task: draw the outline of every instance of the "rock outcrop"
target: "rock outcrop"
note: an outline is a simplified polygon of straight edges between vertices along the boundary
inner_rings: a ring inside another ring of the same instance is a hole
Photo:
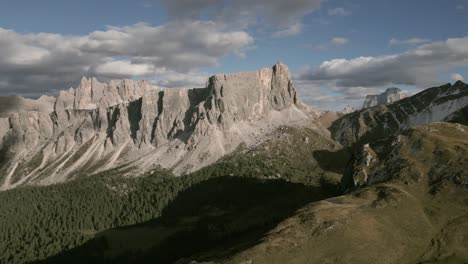
[[[386,91],[378,95],[367,95],[365,101],[363,105],[363,108],[367,108],[376,106],[381,105],[393,103],[402,99],[406,97],[405,93],[403,93],[401,89],[397,88],[388,88]]]
[[[288,67],[280,62],[271,68],[266,68],[253,72],[214,76],[209,79],[207,87],[190,89],[162,89],[153,87],[149,82],[128,80],[112,81],[107,84],[98,82],[95,78],[83,78],[78,88],[62,91],[49,108],[45,107],[38,109],[25,107],[9,113],[0,119],[0,176],[0,189],[8,189],[24,184],[51,184],[117,167],[128,169],[135,175],[149,171],[158,166],[171,169],[177,174],[194,171],[215,161],[236,148],[240,143],[254,144],[270,131],[281,125],[301,125],[317,117],[317,113],[303,104],[298,97],[290,77]],[[52,101],[44,99],[38,101]]]
[[[412,182],[418,182],[424,177],[429,177],[424,181],[435,186],[440,185],[444,179],[468,190],[468,175],[465,168],[468,151],[467,137],[468,131],[465,125],[442,122],[435,122],[430,124],[402,131],[401,134],[396,135],[364,145],[361,152],[356,155],[353,164],[348,164],[352,167],[349,174],[345,174],[342,180],[344,189],[354,188],[365,185],[370,185],[400,178],[401,181]]]
[[[361,110],[344,116],[335,121],[330,128],[333,138],[340,142],[341,144],[350,146],[358,143],[362,145],[387,136],[398,133],[399,131],[421,125],[442,121],[453,121],[462,120],[468,106],[468,85],[460,81],[453,84],[448,84],[438,87],[430,88],[410,97],[401,100],[389,105],[381,105],[374,107]]]
[[[356,111],[357,111],[357,109],[348,105],[349,106],[347,106],[340,111],[338,112],[342,115],[344,115],[352,113]]]

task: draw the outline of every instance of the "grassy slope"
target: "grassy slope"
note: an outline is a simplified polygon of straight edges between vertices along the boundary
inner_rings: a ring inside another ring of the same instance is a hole
[[[267,235],[261,243],[245,251],[223,259],[216,259],[222,263],[238,263],[242,261],[253,261],[253,263],[463,263],[468,261],[467,249],[468,245],[468,167],[467,156],[468,152],[467,127],[454,124],[437,123],[405,132],[399,145],[394,147],[399,154],[399,159],[380,156],[382,167],[377,166],[376,170],[393,171],[392,180],[365,188],[343,196],[309,204],[303,208],[295,215],[285,220]],[[387,148],[381,145],[382,150]]]
[[[249,148],[241,147],[236,151],[220,160],[213,166],[209,166],[194,174],[227,175],[246,176],[266,178],[280,178],[289,181],[303,183],[308,185],[337,184],[340,180],[342,174],[351,156],[351,155],[338,144],[329,138],[312,129],[306,128],[281,127],[276,131],[270,135],[269,139],[259,145]]]

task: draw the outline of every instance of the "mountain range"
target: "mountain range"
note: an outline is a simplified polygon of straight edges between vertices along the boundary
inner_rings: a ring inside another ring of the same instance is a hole
[[[190,89],[160,89],[145,81],[119,80],[101,83],[94,78],[83,78],[77,88],[63,91],[56,97],[43,96],[36,100],[14,97],[0,99],[4,103],[0,109],[0,210],[5,213],[0,216],[0,262],[17,263],[37,262],[46,263],[314,263],[466,263],[468,259],[468,158],[468,85],[460,81],[428,89],[404,99],[396,89],[387,90],[390,101],[368,96],[365,108],[347,113],[317,111],[303,103],[297,93],[286,65],[277,62],[273,67],[251,72],[216,75],[208,79],[206,87]]]
[[[8,104],[1,110],[0,127],[0,146],[2,150],[1,186],[3,190],[26,184],[48,185],[115,168],[130,169],[132,174],[143,174],[157,167],[168,168],[178,175],[192,172],[214,162],[223,156],[230,153],[242,143],[249,145],[260,143],[264,135],[282,125],[304,124],[317,118],[319,113],[301,102],[293,85],[287,66],[279,62],[271,68],[266,68],[253,72],[213,76],[208,81],[207,87],[191,89],[159,89],[144,81],[123,80],[100,83],[94,78],[83,78],[78,88],[61,91],[57,98],[42,97],[37,100],[15,98],[16,103]]]

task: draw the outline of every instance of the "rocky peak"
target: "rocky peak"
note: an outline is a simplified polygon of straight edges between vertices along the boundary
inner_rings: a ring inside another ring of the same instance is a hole
[[[366,108],[373,107],[378,105],[382,105],[392,103],[402,99],[406,97],[406,96],[402,91],[402,90],[398,88],[393,87],[391,88],[386,89],[386,91],[380,94],[376,95],[367,95],[364,103],[362,108]]]
[[[282,63],[278,63],[270,68],[264,68],[254,72],[246,72],[234,74],[230,74],[216,75],[210,78],[209,87],[213,96],[213,104],[218,112],[218,118],[227,126],[236,120],[247,120],[251,121],[263,118],[268,118],[271,110],[279,111],[292,106],[298,106],[299,108],[300,103],[297,98],[297,94],[292,82],[288,67]]]
[[[464,81],[459,80],[457,81],[452,85],[455,87],[462,87],[462,88],[468,85],[463,82]]]
[[[102,83],[96,79],[83,77],[78,87],[61,91],[54,103],[53,111],[46,113],[35,113],[11,115],[0,123],[0,146],[12,152],[7,164],[0,164],[0,176],[0,189],[7,189],[26,183],[48,184],[67,180],[77,175],[89,174],[124,164],[142,173],[158,165],[172,170],[177,174],[193,171],[209,164],[234,150],[240,143],[253,144],[261,140],[264,135],[282,125],[311,123],[306,121],[318,115],[300,102],[286,65],[278,63],[272,67],[250,72],[215,75],[209,79],[207,87],[191,89],[165,89],[155,88],[147,81],[119,80]],[[34,166],[30,165],[31,159],[35,161]]]
[[[344,115],[352,113],[356,111],[356,110],[358,110],[353,107],[348,105],[349,106],[347,106],[340,111],[341,112],[339,113]]]
[[[36,100],[40,102],[44,102],[51,103],[53,106],[53,103],[55,103],[56,98],[53,96],[43,95],[41,96]]]
[[[442,121],[461,122],[466,122],[468,103],[468,86],[458,81],[455,85],[447,84],[437,87],[433,87],[425,90],[412,96],[388,105],[381,105],[377,107],[367,108],[342,117],[335,121],[331,127],[333,138],[337,140],[344,145],[358,145],[372,141],[398,132],[402,130],[418,126]]]
[[[273,73],[271,91],[272,100],[271,101],[273,108],[277,110],[289,106],[293,104],[297,104],[297,94],[295,89],[292,83],[290,73],[288,67],[284,64],[280,62],[273,66]]]

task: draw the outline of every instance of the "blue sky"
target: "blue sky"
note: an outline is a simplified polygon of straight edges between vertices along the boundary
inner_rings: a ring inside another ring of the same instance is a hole
[[[0,0],[0,77],[0,93],[34,97],[43,93],[53,94],[78,82],[81,75],[93,75],[103,80],[118,78],[151,79],[157,86],[178,87],[201,86],[210,74],[253,70],[271,65],[281,60],[289,66],[304,101],[323,109],[338,109],[348,105],[359,106],[366,94],[380,92],[390,86],[401,87],[411,93],[421,89],[468,77],[468,26],[468,0],[382,0],[378,1],[304,0],[291,0],[287,2],[279,0],[235,1],[222,0],[104,1],[63,1],[54,0],[32,1],[18,0],[14,1]]]

